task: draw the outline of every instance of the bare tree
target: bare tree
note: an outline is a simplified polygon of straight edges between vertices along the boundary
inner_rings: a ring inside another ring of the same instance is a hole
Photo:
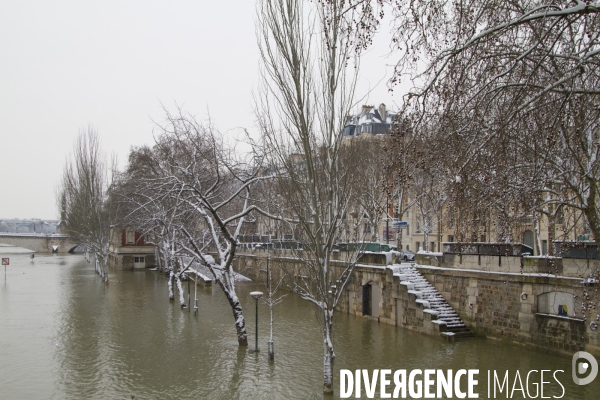
[[[72,159],[67,161],[64,169],[57,201],[61,209],[61,214],[65,216],[67,231],[79,244],[95,255],[95,270],[108,282],[107,264],[110,240],[109,231],[112,220],[116,212],[111,206],[108,193],[111,183],[111,177],[105,157],[101,150],[97,131],[90,126],[85,130],[80,130],[73,150]]]
[[[269,359],[274,362],[274,349],[273,330],[274,326],[273,309],[276,305],[282,302],[283,298],[287,296],[286,294],[275,297],[275,296],[280,286],[284,281],[286,275],[281,274],[274,286],[273,283],[272,272],[270,266],[271,260],[270,251],[267,256],[267,263],[266,267],[267,271],[265,284],[267,291],[266,297],[262,301],[269,307],[270,321],[270,326],[268,346]],[[280,270],[282,268],[280,264]]]
[[[155,147],[158,165],[163,169],[160,178],[155,181],[154,192],[185,206],[188,218],[178,227],[180,234],[176,239],[179,246],[196,262],[209,269],[215,281],[223,291],[232,309],[239,345],[247,346],[247,334],[241,304],[236,292],[236,276],[232,265],[241,228],[247,215],[258,208],[252,204],[251,194],[253,186],[258,182],[270,178],[258,174],[261,170],[261,159],[252,154],[248,160],[241,158],[235,149],[229,148],[219,133],[211,126],[205,126],[199,123],[192,117],[179,112],[178,114],[167,113],[167,121],[160,127],[161,132]],[[192,265],[188,262],[179,272],[184,272]]]
[[[160,161],[162,157],[157,150],[145,146],[132,149],[129,156],[129,164],[120,182],[119,199],[124,205],[122,209],[122,223],[135,228],[154,241],[156,261],[160,271],[169,275],[168,283],[170,299],[174,299],[174,282],[179,291],[180,305],[185,306],[184,294],[182,290],[181,281],[186,264],[183,260],[186,255],[183,250],[178,244],[181,239],[180,227],[191,218],[189,207],[180,198],[162,190],[162,179],[174,172],[164,168]]]
[[[261,94],[257,99],[258,117],[267,152],[272,158],[270,164],[279,167],[278,182],[297,223],[296,227],[297,235],[303,243],[303,251],[298,253],[302,267],[294,288],[301,297],[315,305],[320,315],[324,348],[324,392],[333,392],[333,362],[335,357],[332,333],[334,310],[344,292],[353,264],[335,274],[331,262],[333,246],[339,237],[352,194],[348,168],[339,157],[344,124],[351,108],[358,69],[356,55],[369,41],[377,20],[370,2],[360,1],[318,1],[310,4],[297,0],[280,0],[275,1],[261,1],[258,6],[258,33],[265,85]],[[347,66],[354,60],[356,69]]]
[[[341,148],[341,157],[350,157],[347,163],[351,168],[351,174],[354,196],[351,206],[361,218],[366,220],[370,231],[370,235],[363,234],[373,242],[377,242],[381,240],[379,233],[379,227],[383,218],[390,218],[388,211],[391,199],[386,189],[390,184],[389,174],[385,167],[384,158],[384,148],[388,140],[388,136],[375,136],[368,134],[364,134],[357,138],[345,139],[346,143]]]
[[[519,218],[518,213],[532,214],[532,210],[553,219],[562,207],[570,207],[584,214],[597,243],[600,243],[600,207],[598,201],[600,114],[598,99],[600,92],[600,3],[593,1],[501,1],[497,0],[448,2],[435,1],[396,3],[394,9],[397,26],[394,42],[403,53],[396,67],[395,84],[409,75],[415,85],[406,98],[405,112],[415,126],[436,124],[447,148],[451,147],[453,157],[446,163],[447,177],[454,180],[453,190],[467,192],[480,203],[497,204],[498,227],[510,225],[501,218]]]
[[[427,170],[422,170],[412,178],[412,192],[415,198],[415,203],[418,214],[418,225],[417,229],[423,231],[423,247],[424,251],[432,251],[429,246],[429,236],[433,231],[437,230],[441,222],[442,209],[446,200],[446,188],[439,180],[438,176]]]

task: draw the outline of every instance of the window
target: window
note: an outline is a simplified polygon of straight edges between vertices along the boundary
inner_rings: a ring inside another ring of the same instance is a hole
[[[418,252],[420,249],[420,242],[416,242],[416,248]]]
[[[481,235],[480,242],[486,242],[486,235]]]
[[[547,240],[542,240],[542,254],[545,255],[548,253],[548,245]]]
[[[448,235],[448,242],[454,242],[454,236],[452,235]]]
[[[134,262],[137,263],[143,263],[145,261],[144,257],[134,257]]]
[[[435,242],[432,241],[430,244],[430,250],[431,252],[435,252]]]
[[[410,247],[407,243],[406,248],[406,250],[410,250]]]
[[[563,207],[561,206],[560,205],[556,213],[557,223],[560,224],[564,224],[564,216]]]
[[[534,236],[532,231],[530,230],[526,230],[523,234],[523,244],[531,248],[532,250],[534,247]]]
[[[365,223],[364,229],[364,233],[371,233],[371,227],[370,223],[366,222],[368,223]]]
[[[135,231],[131,230],[128,229],[126,232],[126,244],[133,244],[135,241]]]

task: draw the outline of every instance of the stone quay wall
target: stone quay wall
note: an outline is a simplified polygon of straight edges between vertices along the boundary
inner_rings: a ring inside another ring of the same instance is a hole
[[[555,315],[556,303],[568,303],[571,316],[578,302],[572,299],[581,298],[586,289],[579,278],[560,278],[548,274],[473,270],[416,265],[420,272],[436,288],[459,315],[467,326],[478,336],[509,342],[571,355],[576,351],[584,350],[600,357],[600,329],[594,332],[590,326],[590,317],[584,321],[580,313],[575,317]],[[341,297],[337,307],[338,311],[377,320],[380,322],[431,335],[438,335],[444,331],[444,326],[435,323],[437,317],[428,312],[407,289],[394,274],[393,266],[369,265],[357,265]],[[237,255],[234,265],[234,270],[260,282],[266,282],[267,253],[262,249]],[[269,255],[269,263],[273,280],[279,279],[285,269],[290,280],[301,272],[301,264],[292,253],[278,253]],[[342,260],[332,261],[335,276],[339,275],[346,265]],[[521,261],[503,257],[502,264],[510,270]],[[599,310],[595,310],[591,317],[595,318]],[[369,299],[365,306],[365,295]]]
[[[595,320],[598,310],[588,312],[588,318],[584,321],[580,308],[581,302],[572,300],[570,307],[576,308],[568,313],[572,317],[559,315],[544,308],[553,308],[553,303],[547,307],[543,300],[552,294],[557,294],[568,299],[581,299],[586,289],[578,278],[564,278],[540,274],[516,274],[473,271],[423,266],[418,269],[437,289],[476,335],[571,354],[579,350],[584,350],[596,355],[600,355],[600,338],[597,330],[593,331],[590,327],[590,320]],[[577,311],[577,316],[573,317],[573,311]],[[592,292],[596,289],[590,286]]]
[[[600,263],[597,259],[566,258],[546,256],[516,256],[494,255],[472,254],[445,254],[438,255],[423,253],[418,253],[416,256],[416,263],[420,265],[425,265],[466,270],[475,270],[491,272],[512,273],[534,273],[549,274],[566,277],[572,277],[585,278],[596,272],[600,271]]]

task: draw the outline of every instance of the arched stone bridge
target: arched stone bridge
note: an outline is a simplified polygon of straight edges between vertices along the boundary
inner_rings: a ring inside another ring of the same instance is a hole
[[[20,247],[32,250],[41,253],[49,253],[53,252],[53,246],[56,246],[56,253],[69,253],[74,251],[78,247],[78,243],[73,241],[70,236],[63,234],[50,234],[52,235],[40,234],[12,233],[0,233],[0,244],[6,244]]]

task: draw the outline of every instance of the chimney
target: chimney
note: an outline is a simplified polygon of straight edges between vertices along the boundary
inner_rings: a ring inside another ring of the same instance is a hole
[[[382,102],[379,106],[379,113],[382,119],[382,122],[385,123],[387,118],[386,117],[386,105],[383,103]]]
[[[373,106],[367,105],[363,105],[362,108],[361,113],[361,117],[364,117],[370,110],[374,108]]]

